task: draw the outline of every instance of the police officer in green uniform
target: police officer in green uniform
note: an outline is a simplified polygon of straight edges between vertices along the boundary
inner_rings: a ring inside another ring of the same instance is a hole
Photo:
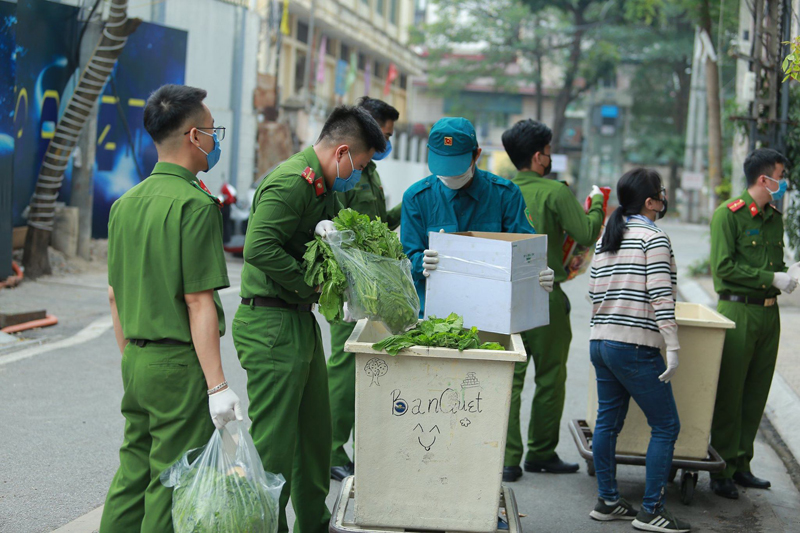
[[[354,466],[343,447],[348,441],[354,425],[355,377],[355,359],[353,354],[344,352],[344,345],[355,327],[355,321],[331,321],[331,354],[327,365],[330,394],[332,427],[331,479],[340,481],[347,476],[354,474]],[[352,190],[337,194],[343,208],[351,208],[363,214],[369,215],[371,219],[379,218],[393,230],[400,225],[401,204],[387,212],[384,192],[375,162],[386,158],[392,151],[391,139],[399,113],[394,107],[380,100],[364,96],[357,105],[368,111],[381,128],[386,140],[386,148],[381,152],[376,152],[370,162],[363,170],[360,181]]]
[[[593,186],[591,208],[587,214],[565,183],[546,177],[551,171],[551,147],[552,131],[545,124],[529,119],[518,122],[502,135],[502,142],[512,162],[519,171],[513,181],[520,188],[537,231],[548,235],[548,264],[555,272],[555,288],[549,295],[549,325],[522,333],[523,342],[535,368],[535,387],[528,436],[528,449],[524,463],[525,471],[532,472],[568,473],[578,471],[578,464],[565,462],[559,458],[555,450],[559,440],[559,428],[564,405],[569,347],[571,342],[570,303],[559,284],[568,278],[563,264],[562,249],[565,233],[581,245],[590,246],[597,240],[604,220],[602,193],[597,186]],[[515,481],[523,474],[520,466],[523,450],[519,416],[522,391],[528,363],[516,363],[513,383],[503,476],[505,482]]]
[[[375,152],[385,150],[385,136],[375,121],[364,109],[343,106],[335,109],[327,120],[316,144],[291,157],[263,179],[254,196],[245,242],[241,289],[242,301],[232,324],[233,337],[240,361],[248,376],[249,415],[252,421],[251,433],[266,470],[283,475],[286,481],[280,500],[278,532],[288,532],[285,508],[290,495],[297,519],[294,531],[301,533],[327,533],[330,514],[325,503],[329,488],[331,445],[331,417],[326,366],[319,326],[311,310],[318,297],[318,287],[310,287],[303,281],[302,256],[315,233],[322,236],[335,230],[331,221],[341,207],[333,192],[346,192],[356,185]]]
[[[775,367],[780,335],[780,318],[777,297],[781,292],[790,293],[797,287],[797,281],[785,273],[782,214],[769,202],[780,201],[788,187],[784,174],[787,159],[773,149],[759,149],[749,154],[744,163],[744,171],[748,187],[744,193],[716,210],[711,221],[711,254],[710,261],[715,290],[719,295],[717,311],[736,323],[735,329],[726,330],[711,433],[711,444],[726,462],[725,471],[712,474],[711,487],[717,495],[732,499],[738,498],[737,484],[745,487],[767,489],[771,482],[752,475],[750,464],[754,451],[754,442],[766,403]]]
[[[120,406],[126,421],[119,468],[108,492],[100,527],[100,533],[172,532],[172,490],[162,485],[158,476],[191,449],[206,445],[213,431],[235,418],[242,419],[238,396],[227,387],[220,359],[220,337],[225,331],[224,316],[216,290],[229,286],[222,242],[222,220],[218,202],[195,176],[200,171],[209,171],[219,159],[224,128],[215,127],[210,111],[203,103],[207,91],[185,86],[165,85],[151,95],[144,109],[144,125],[158,149],[158,162],[150,176],[113,203],[109,219],[108,258],[109,295],[115,335],[122,357],[123,398]]]

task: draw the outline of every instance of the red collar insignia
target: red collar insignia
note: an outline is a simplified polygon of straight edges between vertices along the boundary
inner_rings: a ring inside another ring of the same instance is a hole
[[[222,201],[217,196],[212,194],[205,184],[198,177],[197,181],[191,181],[192,185],[199,189],[208,195],[215,203],[221,210],[222,206]]]
[[[323,178],[320,176],[314,181],[314,185],[316,196],[318,197],[326,193],[325,188],[323,181]]]

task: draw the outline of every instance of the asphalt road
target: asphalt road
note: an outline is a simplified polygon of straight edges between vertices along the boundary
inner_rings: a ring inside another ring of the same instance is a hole
[[[92,341],[10,362],[8,351],[0,351],[0,422],[5,429],[0,446],[0,533],[27,533],[51,531],[99,507],[118,464],[117,451],[122,439],[123,420],[119,412],[121,385],[118,352],[110,329]],[[746,491],[736,503],[716,497],[708,490],[708,476],[703,474],[692,506],[681,505],[676,483],[668,487],[668,505],[677,515],[691,522],[697,531],[732,532],[800,531],[800,497],[775,453],[759,439],[753,471],[772,480],[772,491]],[[597,532],[630,531],[629,523],[597,523],[587,517],[596,499],[596,484],[581,463],[581,473],[568,475],[527,474],[513,486],[522,514],[525,531],[556,532]],[[43,334],[52,337],[68,337],[92,321],[107,316],[103,273],[26,284],[19,292],[0,291],[0,309],[42,305],[58,311],[64,318],[61,325]],[[584,276],[564,285],[573,305],[573,338],[564,421],[586,417],[589,361],[588,352],[589,303],[584,299],[588,280]],[[246,376],[238,363],[230,335],[225,336],[222,343],[224,371],[232,387],[246,403]],[[623,496],[639,504],[644,488],[644,468],[620,466],[618,475]],[[668,229],[674,241],[695,246],[704,229],[675,227]],[[577,461],[579,457],[564,423],[558,452],[564,459]],[[238,298],[234,290],[221,295],[229,325],[235,312]],[[529,373],[523,399],[523,423],[527,425],[533,385],[533,371]],[[238,285],[240,263],[229,263],[232,285]],[[329,502],[333,500],[340,484],[333,482]],[[327,326],[321,321],[325,344],[329,345]]]

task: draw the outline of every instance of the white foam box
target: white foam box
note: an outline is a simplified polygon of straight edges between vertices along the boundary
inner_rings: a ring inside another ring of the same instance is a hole
[[[538,281],[539,273],[547,267],[547,235],[480,232],[440,233],[430,232],[429,237],[429,248],[439,253],[438,269],[427,278],[425,316],[445,317],[453,312],[463,316],[465,327],[476,327],[482,331],[506,334],[514,334],[549,324],[549,297]]]

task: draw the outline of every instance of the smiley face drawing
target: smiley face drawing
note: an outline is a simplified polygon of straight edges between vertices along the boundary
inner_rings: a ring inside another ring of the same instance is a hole
[[[435,425],[426,433],[423,427],[418,423],[412,431],[415,431],[419,430],[420,434],[418,437],[418,442],[426,451],[430,451],[430,450],[436,441],[436,436],[434,433],[440,434],[440,429],[439,431],[438,425]]]

